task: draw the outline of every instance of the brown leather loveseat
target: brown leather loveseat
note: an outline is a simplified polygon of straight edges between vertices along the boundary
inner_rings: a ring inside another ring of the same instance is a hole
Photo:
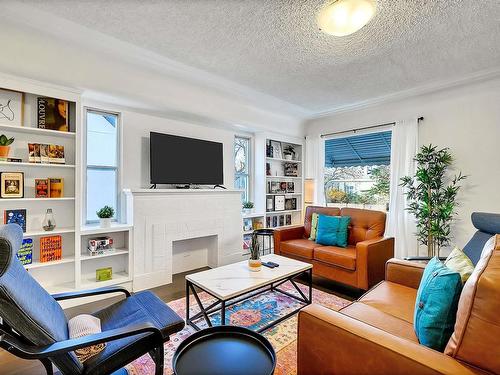
[[[460,298],[454,332],[443,353],[421,346],[414,331],[413,318],[417,291],[425,265],[393,259],[387,263],[385,280],[356,301],[337,312],[318,305],[310,305],[299,312],[298,337],[298,374],[374,374],[418,374],[500,374],[500,234],[492,250],[484,252],[469,280],[465,284]]]
[[[385,263],[394,256],[394,238],[384,238],[386,214],[378,211],[350,208],[307,206],[306,211],[304,225],[293,227],[276,229],[274,235],[274,252],[278,254],[313,264],[313,274],[343,283],[360,289],[367,290],[372,286],[383,280]],[[334,216],[351,216],[351,223],[349,227],[348,247],[344,248],[332,246],[324,246],[308,239],[311,231],[311,221],[313,213]]]

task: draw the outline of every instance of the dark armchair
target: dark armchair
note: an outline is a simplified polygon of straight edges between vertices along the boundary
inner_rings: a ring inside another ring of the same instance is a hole
[[[16,253],[20,246],[23,236],[21,228],[15,224],[0,226],[0,347],[16,356],[24,359],[41,360],[48,374],[52,374],[52,363],[64,374],[110,374],[148,352],[156,363],[156,375],[163,374],[164,360],[163,343],[169,340],[169,336],[184,327],[184,321],[162,301],[148,290],[131,295],[126,289],[115,287],[50,295],[32,278],[17,259]],[[61,307],[57,301],[110,293],[124,293],[124,299],[92,315],[101,319],[102,332],[76,339],[69,339],[67,319]],[[107,342],[105,349],[82,364],[73,353],[74,350],[104,342]]]

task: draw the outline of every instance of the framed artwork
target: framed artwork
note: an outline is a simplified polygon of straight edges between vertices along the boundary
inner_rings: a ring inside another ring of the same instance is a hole
[[[24,93],[20,92],[3,89],[0,89],[0,124],[3,125],[22,126],[23,124]]]
[[[275,194],[280,192],[280,183],[277,181],[272,181],[270,182],[270,186],[269,193],[271,194]]]
[[[295,191],[294,186],[294,182],[287,182],[286,188],[286,192],[289,193],[294,193]]]
[[[285,163],[284,166],[284,175],[286,176],[297,177],[298,175],[298,165],[294,163]]]
[[[286,193],[287,189],[287,182],[280,182],[280,186],[279,191],[281,193]]]
[[[0,198],[24,198],[24,172],[0,172],[0,181],[1,185],[0,190]]]
[[[281,142],[277,141],[271,141],[272,153],[272,158],[281,159],[283,158]]]
[[[274,211],[281,211],[285,210],[285,196],[283,195],[277,195],[275,196],[274,197]]]
[[[288,198],[286,199],[285,200],[285,210],[295,210],[297,207],[297,199],[295,198]]]

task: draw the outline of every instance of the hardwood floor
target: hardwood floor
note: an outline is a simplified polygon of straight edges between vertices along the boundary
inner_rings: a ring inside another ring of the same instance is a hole
[[[43,366],[37,361],[30,361],[22,360],[0,349],[0,375],[36,375],[45,374]],[[169,285],[151,289],[158,297],[167,302],[181,298],[185,296],[185,275],[203,270],[208,268],[200,269],[174,275],[173,278],[173,283]],[[314,277],[313,280],[314,287],[323,291],[334,294],[340,297],[353,300],[359,297],[361,293],[357,290],[325,279]],[[78,314],[95,312],[119,300],[122,297],[114,297],[106,300],[84,305],[69,309],[65,311],[66,315],[70,318]]]

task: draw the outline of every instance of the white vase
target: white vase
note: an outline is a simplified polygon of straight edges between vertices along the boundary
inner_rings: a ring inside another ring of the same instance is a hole
[[[100,218],[100,227],[103,228],[110,228],[111,226],[111,218]]]
[[[291,160],[293,159],[292,154],[284,154],[284,159],[287,160]]]

